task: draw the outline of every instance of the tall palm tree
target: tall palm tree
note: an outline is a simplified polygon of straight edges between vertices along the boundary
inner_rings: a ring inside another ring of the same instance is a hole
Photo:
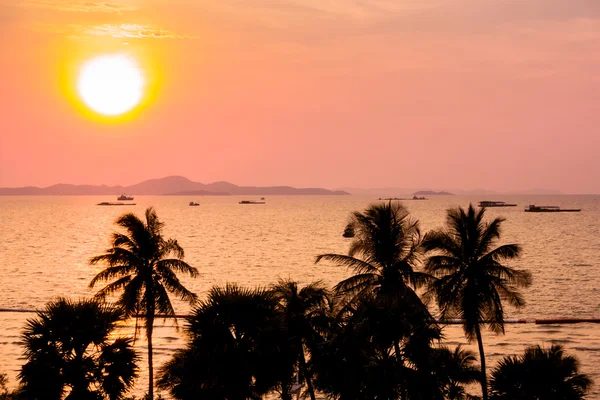
[[[503,300],[518,308],[524,306],[524,300],[517,288],[529,286],[531,282],[531,276],[529,272],[508,267],[501,263],[520,257],[521,247],[515,244],[506,244],[494,248],[501,232],[500,228],[504,219],[496,218],[490,222],[484,222],[485,207],[476,212],[472,205],[466,210],[460,207],[447,210],[446,229],[429,232],[424,238],[423,247],[430,255],[426,262],[426,271],[439,278],[430,284],[430,290],[436,296],[442,319],[457,317],[462,318],[464,331],[469,341],[477,340],[479,349],[482,375],[481,384],[484,400],[488,399],[484,348],[480,328],[486,324],[490,330],[497,333],[504,333],[504,313]]]
[[[36,318],[28,320],[23,336],[26,361],[22,368],[19,377],[25,398],[38,399],[60,399],[70,389],[67,399],[86,399],[95,400],[107,397],[111,400],[122,399],[125,392],[131,388],[137,375],[137,357],[130,339],[122,338],[110,339],[117,324],[123,320],[124,316],[121,310],[92,300],[73,301],[60,298],[49,303],[44,310],[38,312]]]
[[[188,274],[192,277],[198,277],[198,270],[183,261],[184,251],[175,239],[165,239],[162,235],[163,223],[159,221],[154,209],[150,206],[145,213],[145,222],[132,213],[123,214],[115,223],[127,233],[113,233],[112,246],[104,254],[91,258],[91,265],[102,263],[108,266],[95,276],[89,285],[92,289],[98,282],[114,280],[96,294],[97,299],[121,292],[117,304],[121,306],[128,316],[141,314],[144,320],[148,346],[149,398],[153,400],[153,355],[152,344],[153,322],[157,313],[174,318],[175,314],[168,292],[175,294],[178,298],[193,305],[197,299],[197,295],[186,289],[180,282],[176,273]]]
[[[299,289],[297,282],[289,280],[281,280],[271,289],[278,303],[278,308],[283,316],[283,321],[286,325],[290,338],[292,350],[298,359],[299,367],[299,373],[303,378],[307,385],[308,392],[312,400],[315,400],[315,396],[311,374],[306,361],[305,354],[315,347],[313,346],[323,340],[318,330],[321,321],[326,320],[326,314],[329,303],[329,292],[321,282],[312,283]]]
[[[350,245],[348,255],[334,254],[325,254],[317,256],[316,261],[328,260],[351,269],[356,273],[333,287],[336,293],[349,298],[349,304],[373,297],[381,302],[380,307],[400,306],[405,314],[407,304],[412,306],[411,323],[419,324],[421,319],[427,320],[427,325],[435,325],[435,321],[414,290],[423,286],[431,279],[429,275],[415,270],[421,251],[421,236],[418,221],[411,219],[407,210],[400,203],[390,201],[387,203],[373,204],[363,212],[353,212],[347,225],[354,230],[355,235]],[[394,344],[394,350],[397,357],[401,357],[400,334]],[[399,319],[396,326],[401,330],[410,325],[399,325]]]
[[[354,300],[364,296],[374,295],[386,297],[410,294],[411,297],[416,297],[411,288],[419,288],[428,282],[429,275],[414,270],[420,253],[420,241],[421,237],[418,221],[411,219],[407,210],[399,203],[387,203],[370,205],[364,212],[356,212],[352,213],[347,227],[353,229],[355,233],[347,255],[337,254],[323,254],[316,257],[316,264],[322,260],[328,260],[353,270],[355,275],[337,284],[334,288],[338,294],[348,295]]]
[[[579,363],[575,357],[566,355],[562,346],[553,344],[548,350],[537,345],[527,348],[521,356],[508,356],[499,361],[498,365],[492,372],[490,382],[492,399],[505,400],[551,400],[555,399],[570,400],[578,400],[583,399],[593,383],[587,375],[579,373]]]
[[[293,375],[294,357],[289,350],[287,333],[280,314],[277,309],[277,302],[272,293],[262,289],[245,289],[231,283],[224,287],[214,287],[209,292],[207,300],[201,302],[188,319],[188,341],[185,348],[178,351],[159,371],[158,387],[169,391],[175,399],[189,399],[196,398],[242,400],[251,399],[258,400],[289,379]]]

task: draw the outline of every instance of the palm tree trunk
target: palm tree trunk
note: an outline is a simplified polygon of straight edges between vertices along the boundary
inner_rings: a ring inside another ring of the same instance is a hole
[[[148,399],[153,400],[153,348],[152,344],[153,318],[153,314],[148,322],[147,336],[148,344],[148,362],[149,380]]]
[[[311,400],[316,400],[311,378],[311,377],[307,369],[306,364],[305,356],[303,350],[303,346],[301,347],[302,351],[300,359],[300,368],[301,368],[304,379],[306,381],[308,390]]]
[[[153,380],[153,351],[152,342],[153,324],[155,313],[155,302],[154,295],[151,289],[153,282],[150,280],[146,282],[146,329],[148,345],[148,367],[149,377],[148,400],[154,400],[153,394],[154,394],[153,387],[154,389]]]
[[[482,396],[483,400],[488,400],[487,379],[487,374],[486,370],[485,357],[483,345],[482,338],[479,325],[477,324],[475,327],[475,331],[478,344],[480,357],[481,367],[481,378]]]

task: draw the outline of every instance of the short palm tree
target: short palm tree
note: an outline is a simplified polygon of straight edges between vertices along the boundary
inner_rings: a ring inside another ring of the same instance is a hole
[[[349,249],[348,255],[336,254],[324,254],[317,256],[316,261],[327,260],[352,269],[355,275],[337,284],[334,289],[339,294],[348,295],[354,300],[371,295],[387,297],[395,297],[399,295],[405,295],[416,296],[410,288],[419,288],[428,282],[429,276],[415,270],[420,252],[420,231],[418,221],[411,219],[407,210],[399,203],[387,203],[370,205],[364,212],[353,212],[347,226],[353,229],[355,233]]]
[[[231,283],[224,287],[215,287],[210,290],[206,300],[200,302],[189,319],[186,328],[188,339],[186,347],[178,351],[159,371],[158,387],[169,391],[174,399],[193,399],[198,398],[240,400],[253,399],[257,400],[289,380],[293,373],[294,361],[293,353],[289,351],[288,336],[280,314],[277,309],[277,301],[271,292],[261,289],[245,289]]]
[[[44,310],[38,312],[36,318],[28,320],[23,336],[26,361],[19,375],[24,397],[35,399],[60,399],[68,392],[67,399],[88,399],[93,400],[107,398],[113,400],[122,399],[126,391],[131,388],[137,375],[137,357],[130,339],[123,338],[111,339],[117,324],[123,320],[122,310],[91,300],[84,300],[76,302],[60,298],[49,303]]]
[[[466,400],[474,398],[466,392],[466,386],[480,381],[481,377],[481,372],[475,365],[476,359],[475,355],[471,351],[463,349],[459,344],[453,351],[444,346],[436,349],[435,353],[434,362],[437,368],[438,384],[442,389],[444,394],[444,398],[448,400]]]
[[[286,324],[291,343],[292,350],[297,358],[299,365],[299,373],[307,385],[308,392],[312,400],[315,400],[315,396],[311,374],[306,361],[305,354],[315,347],[313,346],[323,340],[318,330],[321,321],[325,320],[329,301],[329,291],[319,282],[312,283],[299,289],[297,282],[289,280],[281,280],[271,289],[278,303],[278,308],[283,316],[283,322]]]
[[[464,332],[469,341],[476,339],[478,343],[482,373],[481,386],[484,400],[488,399],[484,348],[480,328],[486,324],[492,332],[504,333],[504,313],[503,300],[518,308],[524,306],[524,300],[517,288],[529,286],[531,282],[531,275],[526,271],[519,270],[503,265],[503,262],[519,258],[521,247],[512,243],[493,248],[500,237],[500,227],[504,219],[496,218],[490,222],[484,222],[485,208],[476,211],[471,204],[467,210],[460,207],[448,210],[445,229],[430,232],[424,236],[423,247],[430,254],[426,262],[426,271],[439,278],[430,284],[430,291],[436,296],[442,319],[457,317],[462,319]]]
[[[113,233],[112,246],[103,254],[90,259],[92,265],[102,263],[108,266],[95,276],[90,283],[90,289],[102,281],[114,280],[97,293],[96,297],[101,299],[121,291],[117,304],[122,307],[127,316],[141,315],[144,320],[148,346],[149,396],[153,400],[153,355],[152,344],[153,322],[157,313],[167,317],[176,317],[168,292],[175,294],[180,299],[194,305],[197,299],[196,295],[185,288],[180,282],[176,273],[183,273],[193,277],[198,276],[198,270],[183,261],[184,252],[176,240],[163,238],[162,233],[163,223],[159,221],[154,209],[150,206],[145,213],[145,222],[132,213],[123,214],[115,223],[127,233]]]
[[[503,400],[552,400],[556,399],[567,400],[578,400],[583,399],[593,383],[587,375],[579,373],[579,363],[575,357],[566,355],[562,346],[553,344],[548,350],[537,345],[527,348],[521,356],[508,356],[499,361],[498,365],[492,372],[490,382],[492,399]]]

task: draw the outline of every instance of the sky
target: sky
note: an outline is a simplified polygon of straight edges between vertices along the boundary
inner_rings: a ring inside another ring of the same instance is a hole
[[[600,193],[600,0],[45,0],[0,0],[0,187],[47,186],[56,183],[126,185],[161,176],[182,175],[199,182],[229,181],[241,185],[290,185],[300,187],[385,187],[486,189],[504,191],[544,188],[569,193]],[[136,60],[147,81],[144,101],[125,118],[105,119],[86,108],[77,94],[77,78],[85,61],[103,54],[126,54]]]

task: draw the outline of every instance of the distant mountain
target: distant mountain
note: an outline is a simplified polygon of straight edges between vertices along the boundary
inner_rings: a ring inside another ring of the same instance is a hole
[[[117,195],[124,193],[131,195],[238,195],[349,195],[350,193],[338,190],[334,191],[320,188],[296,188],[288,186],[259,187],[249,186],[240,186],[226,182],[217,182],[209,184],[198,183],[181,176],[172,176],[163,178],[147,180],[131,186],[106,186],[58,184],[43,188],[35,187],[9,188],[0,188],[0,195]]]
[[[423,190],[414,193],[415,196],[419,196],[430,195],[428,196],[437,195],[454,195],[453,193],[442,191],[437,192],[435,191],[427,190]]]

